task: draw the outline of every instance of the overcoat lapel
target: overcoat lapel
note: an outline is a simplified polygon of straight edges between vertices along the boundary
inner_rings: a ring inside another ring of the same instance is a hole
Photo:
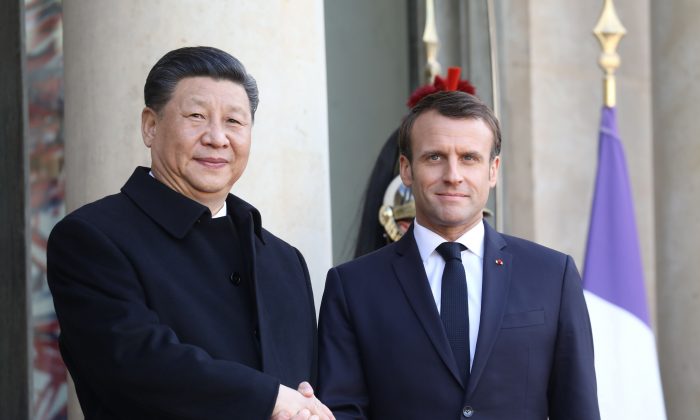
[[[269,280],[269,276],[258,276],[261,270],[258,266],[260,262],[257,255],[259,248],[266,246],[261,236],[260,214],[250,205],[234,196],[229,195],[227,204],[234,222],[239,232],[246,271],[253,285],[255,312],[255,319],[257,326],[257,332],[260,343],[261,363],[262,371],[277,377],[284,377],[283,366],[280,362],[277,352],[280,347],[274,340],[274,336],[271,332],[272,326],[265,311],[275,305],[266,303],[275,299],[266,296],[266,292],[273,291],[274,287],[269,287],[263,283]]]
[[[396,245],[396,251],[397,255],[393,262],[393,267],[398,280],[410,304],[437,352],[456,380],[464,387],[448,341],[429,284],[413,234],[413,224]]]
[[[506,307],[511,277],[513,259],[511,253],[505,252],[506,244],[502,236],[492,228],[484,221],[485,231],[482,288],[482,303],[480,324],[474,360],[472,366],[467,395],[473,393],[480,379],[500,330],[501,324]]]

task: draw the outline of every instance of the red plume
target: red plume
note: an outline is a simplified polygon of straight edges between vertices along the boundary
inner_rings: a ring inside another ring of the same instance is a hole
[[[439,91],[452,90],[462,91],[470,94],[475,95],[476,91],[475,87],[467,80],[458,80],[462,69],[458,67],[450,67],[448,70],[447,81],[438,75],[435,76],[433,84],[424,85],[418,88],[411,94],[407,103],[408,108],[412,108],[424,97]]]
[[[461,72],[461,67],[449,67],[447,77],[447,91],[453,91],[457,89],[459,81],[459,77]]]

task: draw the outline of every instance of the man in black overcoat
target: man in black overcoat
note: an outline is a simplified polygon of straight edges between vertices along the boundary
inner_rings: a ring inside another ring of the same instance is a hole
[[[148,74],[144,90],[145,107],[142,113],[142,138],[151,153],[152,167],[137,167],[120,192],[84,206],[64,218],[54,229],[48,242],[48,278],[61,328],[60,350],[74,382],[82,410],[88,419],[235,419],[333,418],[328,409],[315,398],[308,382],[314,382],[316,363],[316,324],[311,284],[304,259],[298,251],[263,228],[260,213],[252,206],[229,192],[247,165],[258,94],[256,82],[237,59],[216,48],[196,47],[173,50],[160,59]]]

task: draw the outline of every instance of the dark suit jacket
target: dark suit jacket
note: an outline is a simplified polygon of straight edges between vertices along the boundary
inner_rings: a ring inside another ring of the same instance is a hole
[[[78,397],[88,419],[267,419],[271,415],[280,382],[294,388],[303,380],[313,380],[316,357],[316,325],[311,285],[305,262],[298,251],[262,228],[259,212],[232,194],[227,197],[229,219],[212,219],[208,209],[165,186],[148,175],[148,168],[138,168],[120,192],[76,210],[55,226],[48,243],[48,278],[62,332],[60,339],[61,353],[75,381]],[[235,255],[229,250],[238,249],[242,255]],[[248,285],[249,294],[239,292]],[[232,232],[240,238],[234,244]]]
[[[499,234],[486,223],[483,277],[482,311],[476,350],[469,384],[462,384],[426,276],[412,229],[399,241],[366,256],[332,269],[328,273],[319,322],[319,398],[334,411],[337,419],[456,419],[468,417],[487,420],[583,420],[599,420],[591,331],[579,275],[571,257],[524,240]]]

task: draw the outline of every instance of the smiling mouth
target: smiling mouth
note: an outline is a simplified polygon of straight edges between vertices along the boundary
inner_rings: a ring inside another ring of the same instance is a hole
[[[225,166],[229,161],[223,158],[194,158],[195,161],[207,167],[217,168],[220,167]]]
[[[458,192],[451,193],[447,192],[449,193],[437,193],[436,195],[441,196],[439,197],[454,198],[463,198],[468,197],[468,195],[464,193],[456,193]]]

